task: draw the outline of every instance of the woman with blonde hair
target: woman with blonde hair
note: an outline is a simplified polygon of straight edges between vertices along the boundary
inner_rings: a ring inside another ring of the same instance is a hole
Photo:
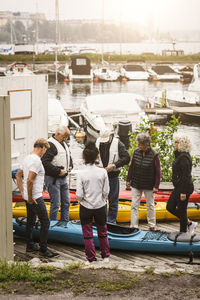
[[[193,233],[197,225],[197,222],[192,222],[188,219],[187,214],[187,207],[190,195],[193,193],[194,187],[191,174],[192,168],[192,160],[190,155],[191,147],[191,142],[188,136],[182,135],[184,136],[178,136],[178,135],[174,137],[175,157],[172,167],[172,182],[174,186],[172,193],[169,198],[167,205],[167,210],[174,215],[180,219],[180,232],[188,232]]]

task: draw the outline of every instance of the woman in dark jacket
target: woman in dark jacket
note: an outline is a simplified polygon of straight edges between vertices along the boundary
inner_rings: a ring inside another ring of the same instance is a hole
[[[190,154],[191,148],[191,144],[190,139],[186,136],[176,136],[174,139],[175,154],[175,158],[173,162],[172,169],[172,180],[174,187],[174,189],[171,194],[167,204],[167,210],[174,215],[180,219],[180,232],[188,232],[193,233],[197,225],[197,222],[192,222],[188,219],[187,214],[187,207],[190,195],[193,193],[194,187],[191,174],[192,168],[192,160]]]

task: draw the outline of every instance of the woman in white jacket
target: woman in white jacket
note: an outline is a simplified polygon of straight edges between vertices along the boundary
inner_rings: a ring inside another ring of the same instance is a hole
[[[97,228],[98,232],[98,236],[102,259],[103,257],[104,262],[109,262],[110,251],[109,246],[107,235],[107,227],[106,222],[107,216],[106,207],[106,199],[108,195],[109,191],[109,184],[107,172],[104,168],[100,168],[95,165],[99,152],[94,143],[88,143],[83,151],[83,158],[85,162],[85,167],[78,172],[77,183],[77,187],[76,194],[78,199],[80,203],[80,217],[84,239],[85,250],[87,261],[87,265],[97,260],[93,238],[93,234],[92,223],[94,218]]]

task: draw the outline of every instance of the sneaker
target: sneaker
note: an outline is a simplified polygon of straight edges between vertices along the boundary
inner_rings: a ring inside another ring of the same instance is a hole
[[[193,222],[193,221],[188,225],[188,229],[187,232],[190,232],[188,233],[193,234],[198,224],[197,222]]]
[[[85,263],[85,265],[92,265],[92,264],[97,262],[96,256],[93,261],[88,261],[88,259]]]
[[[49,258],[51,258],[59,256],[60,255],[56,252],[50,251],[52,250],[47,249],[45,252],[39,251],[39,254],[44,257]]]
[[[149,230],[152,231],[156,231],[156,227],[149,227]]]
[[[103,262],[105,263],[109,263],[109,257],[105,257],[104,259],[103,257]]]
[[[27,245],[26,250],[26,252],[35,252],[39,251],[39,246],[38,248],[37,244],[29,244],[31,245]]]

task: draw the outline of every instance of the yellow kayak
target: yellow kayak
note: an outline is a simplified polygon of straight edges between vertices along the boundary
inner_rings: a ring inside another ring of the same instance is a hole
[[[126,201],[124,202],[119,202],[118,214],[117,218],[117,222],[130,222],[131,201]],[[156,215],[156,219],[159,220],[176,220],[178,219],[166,210],[166,202],[159,202],[155,204]],[[24,202],[13,202],[12,204],[13,212],[13,216],[16,217],[26,217],[26,206]],[[189,203],[188,206],[187,213],[189,218],[193,220],[199,220],[200,218],[200,211],[197,206],[193,203]],[[70,220],[78,220],[79,218],[79,204],[77,203],[71,203],[70,206],[69,212],[69,216]],[[146,220],[147,218],[147,208],[145,203],[141,203],[140,207],[139,208],[139,220]],[[46,202],[46,206],[49,214],[50,207],[50,203]],[[58,215],[58,220],[60,220],[60,209]]]

